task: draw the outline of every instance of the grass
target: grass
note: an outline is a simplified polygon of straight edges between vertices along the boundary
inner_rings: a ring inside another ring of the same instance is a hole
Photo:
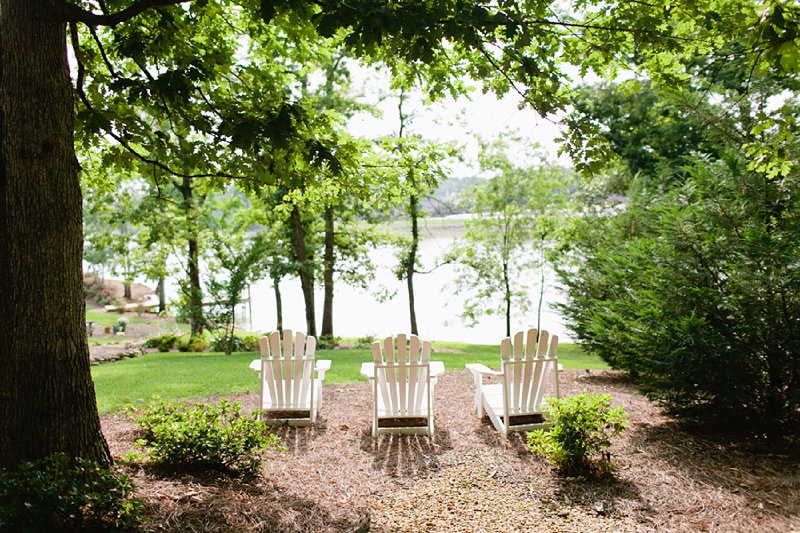
[[[150,353],[138,358],[122,360],[114,363],[92,366],[92,372],[100,414],[106,414],[121,411],[126,404],[147,401],[155,394],[165,399],[184,400],[222,394],[238,393],[259,390],[257,374],[247,369],[256,353],[237,353],[229,356],[219,353]]]
[[[127,403],[147,402],[155,393],[164,399],[183,400],[254,391],[259,389],[257,374],[248,369],[248,364],[259,355],[254,352],[233,354],[229,356],[219,353],[150,353],[138,358],[122,360],[114,363],[93,366],[92,371],[100,414],[107,414],[121,411]],[[495,345],[477,345],[438,341],[434,343],[434,359],[444,361],[446,370],[463,370],[466,363],[477,362],[495,368],[499,367],[499,348]],[[344,349],[340,350],[316,350],[317,359],[330,359],[334,362],[325,377],[325,384],[338,384],[367,380],[360,375],[360,363],[372,360],[369,349]],[[558,350],[559,362],[566,368],[608,369],[607,365],[599,359],[585,353],[576,344],[560,344]]]
[[[138,323],[145,323],[150,321],[141,317],[129,314],[119,314],[102,312],[88,311],[86,313],[86,321],[91,321],[95,322],[95,327],[100,327],[106,325],[110,325],[114,326],[118,325],[118,319],[124,316],[133,324]]]

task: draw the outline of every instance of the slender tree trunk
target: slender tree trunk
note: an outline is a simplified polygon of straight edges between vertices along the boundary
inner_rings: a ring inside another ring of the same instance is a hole
[[[299,271],[299,275],[304,298],[307,324],[307,335],[316,337],[314,294],[313,277],[310,262],[307,251],[305,239],[305,232],[303,228],[299,208],[295,205],[292,210],[290,218],[293,232],[293,237],[295,252],[300,266]]]
[[[406,275],[409,303],[409,310],[411,333],[418,336],[417,320],[416,317],[414,287],[413,281],[416,264],[416,259],[419,243],[419,230],[418,226],[419,208],[419,197],[415,194],[410,195],[410,209],[409,209],[411,220],[412,240],[407,257],[406,270]]]
[[[126,280],[123,284],[123,300],[124,298],[127,302],[128,301],[132,300],[132,294],[131,289],[132,283],[127,281]]]
[[[193,225],[190,229],[190,234],[187,247],[188,255],[188,270],[189,294],[191,310],[190,318],[191,336],[201,335],[203,331],[203,301],[202,291],[200,283],[199,262],[199,239],[197,235],[196,226]]]
[[[198,223],[196,210],[198,202],[195,197],[192,179],[185,177],[181,182],[175,185],[183,196],[183,208],[187,215],[188,232],[187,245],[187,271],[188,293],[190,309],[190,320],[191,336],[201,335],[204,329],[203,310],[203,296],[200,278],[199,256],[200,252]]]
[[[506,323],[506,336],[511,337],[511,297],[510,278],[508,261],[503,261],[503,277],[506,309],[505,313]]]
[[[411,334],[418,335],[417,321],[416,317],[414,287],[413,281],[416,264],[416,259],[419,243],[419,231],[418,224],[420,199],[416,192],[412,192],[409,199],[409,214],[411,222],[412,236],[412,241],[406,257],[405,270],[409,303],[409,314],[411,330]],[[400,121],[400,125],[398,133],[398,137],[403,138],[407,116],[403,110],[403,106],[405,101],[405,90],[402,88],[398,102],[398,114]],[[417,185],[415,174],[415,170],[412,168],[407,171],[407,180],[411,185],[412,191],[416,191]]]
[[[165,279],[161,277],[156,288],[156,292],[158,296],[159,300],[159,313],[165,312],[166,308],[166,302]]]
[[[282,297],[280,289],[280,277],[276,275],[273,275],[272,278],[276,304],[276,308],[277,322],[276,326],[278,332],[282,333],[283,329]]]
[[[322,322],[321,337],[326,338],[330,338],[332,342],[334,337],[333,324],[334,273],[334,252],[335,242],[334,219],[334,210],[333,206],[327,206],[325,210],[325,236],[324,269],[323,276],[324,292],[323,315]]]
[[[56,452],[109,464],[112,460],[101,430],[90,371],[82,280],[82,208],[78,164],[74,152],[73,96],[65,50],[66,34],[58,9],[61,3],[48,0],[0,0],[0,274],[0,309],[3,337],[0,347],[0,468],[15,469],[20,461],[41,459]]]

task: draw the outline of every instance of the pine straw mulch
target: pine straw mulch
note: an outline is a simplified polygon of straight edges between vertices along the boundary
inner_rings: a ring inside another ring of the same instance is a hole
[[[324,403],[318,421],[309,428],[276,428],[288,452],[271,452],[260,479],[245,483],[223,478],[158,477],[143,469],[129,470],[150,513],[150,530],[180,532],[487,532],[514,531],[547,532],[800,532],[800,456],[796,449],[764,451],[764,445],[701,434],[661,414],[623,375],[610,371],[567,371],[561,373],[562,394],[576,394],[582,390],[606,392],[631,415],[629,428],[613,447],[617,469],[615,479],[597,482],[558,478],[548,464],[528,452],[521,434],[507,439],[497,434],[487,419],[479,420],[472,411],[474,387],[467,371],[450,372],[439,378],[435,391],[436,437],[371,437],[371,387],[366,383],[324,387]],[[128,451],[137,434],[133,425],[118,415],[103,418],[103,428],[115,458]],[[234,396],[249,411],[257,405],[257,393]]]

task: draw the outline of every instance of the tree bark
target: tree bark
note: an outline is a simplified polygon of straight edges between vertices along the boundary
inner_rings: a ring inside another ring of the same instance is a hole
[[[60,20],[60,2],[49,0],[0,0],[0,273],[0,313],[4,340],[0,344],[0,468],[15,469],[21,461],[40,459],[57,452],[110,465],[112,459],[101,431],[94,389],[90,373],[82,279],[82,207],[78,165],[74,150],[73,96],[65,48],[67,27]]]
[[[506,334],[507,338],[511,336],[511,297],[510,274],[508,261],[504,260],[503,263],[503,276],[504,292],[505,308]]]
[[[299,276],[304,297],[307,327],[306,334],[310,336],[316,336],[314,293],[313,278],[305,240],[305,234],[302,223],[300,212],[298,207],[294,205],[290,217],[293,233],[293,240],[295,251],[299,264]]]
[[[321,335],[324,338],[330,338],[332,342],[334,337],[333,324],[334,273],[335,262],[334,257],[335,238],[334,223],[334,206],[327,206],[325,210],[325,240],[324,263],[323,281],[324,287],[324,294],[323,313]]]
[[[201,335],[204,329],[203,296],[200,278],[199,254],[200,249],[196,211],[198,202],[195,197],[191,178],[184,177],[177,187],[183,197],[183,208],[187,216],[188,231],[187,246],[187,271],[188,293],[190,309],[190,320],[191,336]]]
[[[409,211],[411,220],[412,240],[407,258],[406,271],[406,276],[409,304],[411,334],[418,335],[417,322],[415,308],[415,300],[413,279],[416,265],[416,259],[419,243],[419,230],[418,226],[419,210],[419,197],[415,194],[410,195],[410,206]]]
[[[276,275],[273,275],[272,278],[276,304],[276,308],[277,322],[276,327],[278,332],[282,334],[283,328],[282,296],[280,289],[280,277]]]
[[[158,283],[156,290],[159,300],[159,313],[164,313],[166,310],[166,300],[165,277],[160,277]]]

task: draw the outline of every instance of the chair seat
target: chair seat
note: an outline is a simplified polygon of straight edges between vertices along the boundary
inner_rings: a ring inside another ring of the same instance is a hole
[[[547,427],[551,425],[547,423],[544,414],[544,407],[547,407],[547,402],[542,402],[539,406],[543,409],[532,412],[528,411],[521,413],[508,412],[509,421],[506,423],[503,402],[503,384],[492,384],[490,385],[483,385],[482,390],[483,394],[484,408],[487,412],[497,413],[498,417],[509,430],[529,430]]]

